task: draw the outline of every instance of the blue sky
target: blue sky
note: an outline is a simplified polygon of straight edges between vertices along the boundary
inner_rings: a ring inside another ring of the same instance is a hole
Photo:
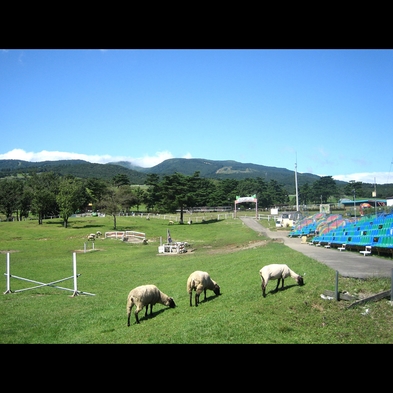
[[[353,180],[378,184],[393,183],[393,50],[267,49],[210,49],[60,50],[2,49],[0,55],[0,159],[19,159],[29,161],[80,159],[97,163],[125,160],[144,167],[151,167],[169,158],[202,158],[212,160],[232,160],[294,170],[297,163],[297,173],[310,173],[345,181]]]

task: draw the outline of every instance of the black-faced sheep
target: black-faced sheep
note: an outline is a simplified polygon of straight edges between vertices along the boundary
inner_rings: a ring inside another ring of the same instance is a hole
[[[292,270],[285,264],[271,264],[263,267],[259,272],[262,282],[261,286],[262,288],[262,293],[263,297],[267,297],[265,291],[269,280],[278,280],[277,285],[274,291],[277,291],[281,280],[282,280],[282,284],[281,288],[285,287],[284,286],[284,279],[290,276],[297,282],[297,284],[301,286],[304,285],[303,277],[299,275]]]
[[[95,240],[96,236],[95,234],[89,234],[87,238],[88,242],[90,240]]]
[[[198,306],[199,302],[200,294],[204,291],[204,301],[206,298],[206,293],[207,289],[212,290],[216,296],[220,295],[220,287],[215,281],[211,279],[210,275],[206,272],[200,271],[195,271],[188,276],[187,285],[187,291],[190,297],[190,306],[192,306],[192,293],[195,289],[195,306]]]
[[[97,230],[96,235],[98,237],[102,236],[102,234],[99,230],[98,232]]]
[[[148,308],[150,304],[150,315],[152,315],[152,309],[154,304],[159,303],[172,308],[176,306],[173,299],[162,292],[154,285],[143,285],[135,288],[130,291],[127,300],[127,326],[130,326],[130,319],[131,311],[134,305],[136,306],[135,315],[136,323],[140,324],[138,314],[144,307],[146,307],[145,318],[148,314]]]

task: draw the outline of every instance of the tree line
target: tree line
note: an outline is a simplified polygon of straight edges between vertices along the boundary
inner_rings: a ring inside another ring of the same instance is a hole
[[[295,196],[289,196],[284,186],[273,179],[268,182],[260,177],[240,180],[228,179],[223,180],[202,178],[197,170],[191,177],[178,173],[161,176],[149,173],[143,187],[131,184],[129,178],[124,174],[115,175],[110,181],[94,178],[81,179],[71,175],[60,175],[53,172],[32,172],[19,177],[13,177],[0,180],[0,212],[6,216],[7,220],[27,218],[31,214],[38,217],[38,223],[42,224],[43,218],[51,216],[59,216],[63,219],[64,227],[67,227],[69,218],[76,213],[85,211],[89,205],[93,212],[100,212],[113,216],[115,230],[116,228],[116,217],[121,213],[128,213],[135,209],[139,211],[141,204],[146,207],[147,212],[156,213],[175,213],[180,209],[180,222],[183,223],[183,211],[199,207],[229,206],[239,197],[256,195],[259,208],[268,208],[280,205],[295,204]],[[299,203],[304,204],[314,203],[318,204],[354,194],[360,198],[364,192],[362,182],[351,182],[340,190],[331,176],[325,176],[310,184],[306,183],[299,188],[298,193]],[[253,203],[244,203],[245,208],[252,207]]]

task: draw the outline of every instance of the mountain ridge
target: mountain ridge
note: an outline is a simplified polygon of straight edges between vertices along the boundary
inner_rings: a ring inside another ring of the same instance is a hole
[[[177,172],[190,177],[196,172],[200,172],[200,177],[220,180],[229,179],[242,180],[246,178],[261,178],[267,182],[274,180],[281,184],[291,193],[295,193],[295,172],[285,168],[272,167],[250,163],[243,163],[232,160],[212,160],[201,158],[170,158],[152,167],[144,168],[135,165],[129,161],[121,161],[102,164],[94,163],[82,160],[62,160],[35,162],[20,160],[0,160],[0,172],[1,178],[14,173],[24,173],[30,171],[52,171],[61,175],[71,174],[77,177],[85,178],[94,177],[110,181],[116,174],[124,174],[129,177],[131,184],[143,184],[149,174],[156,174],[160,176],[171,175]],[[306,183],[312,183],[320,179],[320,176],[309,173],[298,173],[297,178],[299,187]],[[335,181],[339,184],[346,184],[346,182]]]

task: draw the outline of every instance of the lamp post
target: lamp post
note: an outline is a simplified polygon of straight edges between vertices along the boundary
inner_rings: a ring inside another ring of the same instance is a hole
[[[374,192],[373,190],[372,195],[375,199],[374,201],[375,203],[375,215],[377,215],[377,206],[376,195],[377,197],[376,188],[376,181],[374,177]]]
[[[297,153],[296,155],[295,172],[295,182],[296,198],[296,210],[298,213],[299,209],[299,204],[298,191],[298,187],[297,170]]]
[[[357,190],[353,189],[354,201],[354,208],[355,222],[356,220],[356,204],[355,199],[356,195],[356,191]]]

